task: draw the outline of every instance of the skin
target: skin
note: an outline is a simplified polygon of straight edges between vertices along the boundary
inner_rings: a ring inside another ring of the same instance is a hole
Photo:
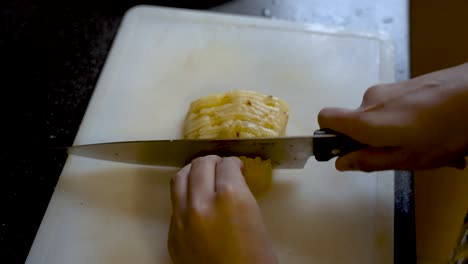
[[[169,232],[168,247],[170,255],[174,263],[226,264],[243,263],[247,264],[252,263],[277,263],[276,259],[261,216],[259,208],[253,196],[248,188],[241,172],[242,162],[236,157],[222,158],[215,156],[207,156],[194,160],[177,173],[171,180],[171,196],[173,213]]]
[[[463,169],[466,165],[465,157],[468,153],[468,63],[460,66],[437,72],[399,83],[378,85],[368,89],[359,108],[353,109],[325,108],[319,114],[318,120],[321,128],[329,128],[345,134],[370,146],[365,149],[350,153],[337,159],[336,166],[338,170],[354,170],[371,171],[391,169],[426,169],[447,166]],[[174,264],[190,263],[219,264],[244,263],[278,263],[264,225],[258,205],[249,190],[241,173],[242,164],[238,158],[221,158],[217,156],[208,156],[195,160],[177,173],[171,180],[171,196],[173,213],[169,232],[168,249]]]
[[[459,66],[398,83],[378,85],[368,89],[364,95],[361,106],[356,109],[325,108],[319,113],[318,120],[320,127],[333,129],[371,146],[368,148],[354,152],[337,159],[335,167],[339,170],[351,170],[372,171],[393,169],[400,170],[428,169],[449,166],[461,169],[465,168],[466,164],[464,157],[468,154],[468,63]]]

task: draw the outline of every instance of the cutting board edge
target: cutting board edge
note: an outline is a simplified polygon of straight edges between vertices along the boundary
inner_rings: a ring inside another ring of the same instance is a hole
[[[173,19],[173,17],[205,23],[220,22],[232,26],[233,23],[236,26],[260,27],[270,29],[299,31],[319,34],[334,35],[339,34],[345,37],[355,37],[379,40],[387,43],[393,46],[393,42],[390,35],[384,31],[375,31],[351,29],[345,27],[333,26],[317,23],[301,23],[293,21],[246,15],[238,14],[228,14],[209,11],[166,7],[147,5],[142,4],[132,7],[125,12],[123,21],[130,20],[147,15],[156,15]]]

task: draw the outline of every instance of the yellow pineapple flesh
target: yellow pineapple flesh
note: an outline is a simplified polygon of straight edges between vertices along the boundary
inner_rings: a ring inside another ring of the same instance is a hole
[[[244,167],[243,172],[244,177],[249,188],[252,193],[256,196],[260,196],[268,191],[272,181],[272,167],[270,159],[263,160],[259,157],[253,158],[248,158],[244,156],[241,156],[240,159],[243,163]]]
[[[284,135],[289,115],[289,107],[284,101],[278,98],[251,91],[236,90],[223,94],[219,94],[209,95],[192,102],[186,117],[184,129],[184,138],[238,138],[261,137],[274,137]]]

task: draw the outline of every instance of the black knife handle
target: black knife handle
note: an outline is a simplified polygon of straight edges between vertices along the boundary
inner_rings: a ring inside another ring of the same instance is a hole
[[[313,145],[313,149],[314,155],[317,161],[327,161],[335,157],[342,156],[354,151],[367,147],[367,145],[357,141],[343,134],[330,129],[322,129],[314,131]]]

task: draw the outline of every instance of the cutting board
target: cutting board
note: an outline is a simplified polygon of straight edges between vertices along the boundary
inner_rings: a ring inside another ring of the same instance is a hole
[[[318,128],[316,117],[320,109],[326,106],[357,107],[367,87],[377,83],[393,81],[393,51],[391,43],[377,34],[357,33],[311,25],[303,25],[282,21],[142,6],[127,11],[102,72],[74,143],[81,144],[115,141],[180,138],[183,119],[191,101],[207,94],[235,89],[249,89],[277,96],[288,102],[291,108],[291,116],[287,131],[287,135],[309,135]],[[169,180],[176,169],[122,164],[70,156],[66,163],[27,260],[28,264],[99,263],[170,263],[166,243],[170,213]],[[318,163],[312,158],[303,170],[275,171],[272,189],[259,202],[266,225],[281,263],[393,263],[393,172],[367,173],[355,172],[343,173],[335,171],[334,162]]]

